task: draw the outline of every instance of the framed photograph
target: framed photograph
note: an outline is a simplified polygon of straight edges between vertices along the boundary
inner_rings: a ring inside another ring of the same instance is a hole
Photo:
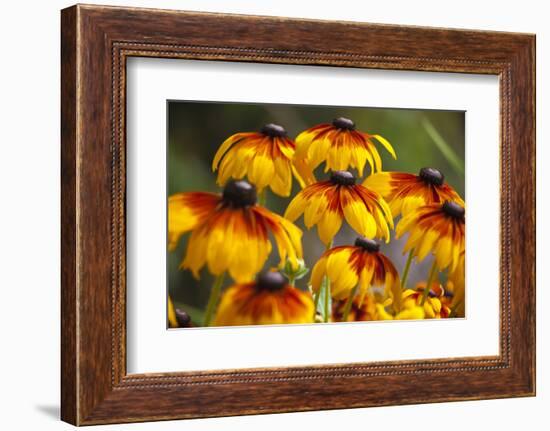
[[[79,5],[62,10],[62,420],[80,425],[526,396],[535,395],[535,36],[521,34]]]

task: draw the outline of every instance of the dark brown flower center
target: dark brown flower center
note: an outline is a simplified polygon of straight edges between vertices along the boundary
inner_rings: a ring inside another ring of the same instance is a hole
[[[257,289],[261,290],[276,291],[282,289],[286,284],[286,280],[284,276],[280,272],[276,271],[268,271],[258,274],[256,281],[256,285]]]
[[[418,176],[425,182],[428,184],[440,186],[444,184],[444,175],[437,169],[429,167],[423,167],[420,171]]]
[[[273,123],[269,123],[269,124],[264,125],[261,130],[261,133],[268,136],[273,137],[285,137],[287,134],[286,130],[281,126]]]
[[[244,180],[231,180],[226,185],[223,191],[222,199],[226,203],[235,207],[243,207],[255,205],[257,201],[257,194],[255,186]]]
[[[358,247],[362,247],[364,249],[369,252],[378,252],[380,248],[380,244],[375,241],[371,239],[364,237],[357,237],[354,244]]]
[[[175,310],[176,319],[179,327],[189,327],[191,323],[191,318],[189,314],[185,311],[177,308]]]
[[[344,117],[340,117],[333,120],[332,125],[337,128],[345,130],[354,130],[355,128],[355,123],[350,119]]]
[[[334,184],[337,185],[354,185],[356,181],[356,179],[352,173],[348,171],[333,171],[331,175],[330,181]]]
[[[442,206],[442,209],[444,213],[451,217],[459,220],[463,220],[465,216],[465,210],[462,206],[455,202],[450,201],[446,201]]]

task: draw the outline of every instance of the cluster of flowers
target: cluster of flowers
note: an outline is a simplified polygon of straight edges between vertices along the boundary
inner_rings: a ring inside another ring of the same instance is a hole
[[[331,123],[318,125],[300,133],[293,141],[282,126],[268,123],[258,132],[234,134],[224,141],[214,156],[212,170],[218,172],[217,182],[223,189],[221,194],[198,192],[179,193],[169,197],[168,214],[168,248],[174,250],[183,234],[191,232],[181,267],[190,271],[197,279],[204,265],[216,278],[205,313],[204,326],[215,326],[404,319],[440,318],[464,315],[465,204],[453,188],[445,183],[443,174],[435,168],[424,168],[417,174],[382,171],[382,160],[374,143],[379,143],[396,159],[394,149],[384,137],[359,131],[352,120],[338,117]],[[303,215],[306,228],[315,227],[327,249],[313,266],[308,291],[297,289],[293,283],[308,272],[303,260],[301,230],[293,222]],[[395,228],[397,238],[410,234],[403,250],[409,255],[401,278],[390,259],[380,252],[380,245],[375,239],[390,241],[390,232],[399,216],[399,222]],[[262,206],[267,187],[278,196],[289,197],[294,178],[302,188],[290,202],[283,217]],[[412,260],[420,261],[430,254],[435,256],[426,282],[411,288],[406,283]],[[333,246],[333,239],[345,220],[358,235],[353,245]],[[192,325],[185,311],[175,309],[169,300],[169,322],[172,327]],[[272,249],[271,237],[275,242],[280,260],[279,269],[263,270]],[[324,162],[329,179],[318,181],[313,172]],[[235,282],[223,291],[223,279],[226,272]],[[439,283],[441,272],[448,273],[445,288]],[[368,162],[370,174],[359,184]],[[349,169],[354,169],[359,176],[355,177]]]

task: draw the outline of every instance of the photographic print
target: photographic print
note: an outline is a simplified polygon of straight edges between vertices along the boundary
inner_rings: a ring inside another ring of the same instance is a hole
[[[169,328],[327,323],[460,318],[465,317],[465,112],[459,111],[241,103],[167,101],[167,251],[167,324]]]

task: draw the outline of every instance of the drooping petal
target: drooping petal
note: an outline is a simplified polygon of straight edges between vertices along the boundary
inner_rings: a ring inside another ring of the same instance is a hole
[[[318,223],[320,219],[323,215],[327,207],[327,200],[324,194],[320,193],[311,197],[310,201],[306,207],[304,213],[304,222],[305,226],[309,229],[314,225]]]
[[[316,179],[311,168],[305,159],[298,159],[294,158],[293,161],[293,172],[295,177],[299,183],[302,188],[303,188],[316,182]]]
[[[343,208],[344,215],[347,221],[353,229],[361,235],[371,239],[375,237],[377,233],[377,224],[372,214],[367,209],[363,201],[359,198],[355,199],[351,197]]]
[[[305,209],[309,202],[302,192],[299,192],[290,203],[287,208],[284,215],[285,218],[291,221],[294,221],[304,213]]]
[[[393,159],[397,159],[397,157],[395,152],[392,146],[388,140],[383,137],[379,135],[375,134],[370,136],[374,138],[382,144],[386,150],[390,153],[393,158]]]
[[[275,174],[271,179],[269,183],[272,190],[277,195],[285,197],[290,195],[291,190],[292,186],[292,178],[291,165],[290,161],[281,157],[275,157],[273,160],[275,170]]]
[[[364,267],[361,271],[359,281],[359,304],[362,304],[365,296],[367,293],[368,289],[371,284],[375,268],[374,265],[369,265]]]
[[[329,208],[329,209],[325,211],[323,215],[320,219],[317,225],[318,233],[321,240],[324,244],[329,244],[338,231],[340,230],[342,222],[342,215],[338,209],[334,210]]]
[[[233,145],[243,139],[256,134],[254,133],[238,133],[231,136],[224,141],[218,149],[214,157],[212,164],[212,170],[215,171],[218,167],[220,161],[225,154],[230,148]]]
[[[349,264],[348,265],[353,248],[343,247],[335,252],[331,253],[327,256],[326,271],[327,275],[331,281],[331,288],[332,296],[339,299],[347,297],[358,282],[358,274]]]
[[[326,275],[326,260],[327,260],[324,254],[315,264],[312,270],[310,282],[313,291],[316,292],[320,289],[323,277]]]
[[[188,193],[180,193],[173,195],[168,198],[168,246],[169,250],[174,250],[182,234],[191,230],[204,222],[209,215],[213,213],[220,200],[220,196],[210,193],[194,192]]]
[[[293,268],[298,268],[298,263],[297,259],[303,258],[301,242],[302,232],[299,228],[289,221],[278,215],[269,211],[261,206],[255,206],[254,211],[262,215],[272,232],[278,247],[281,267],[286,263],[287,256]]]
[[[202,227],[193,231],[188,241],[185,257],[180,265],[180,269],[189,269],[197,280],[200,278],[200,270],[206,263],[206,253],[208,241],[208,231]]]
[[[416,255],[419,262],[423,260],[430,252],[434,250],[434,247],[439,237],[438,232],[432,229],[427,229],[429,230],[424,231],[424,234],[421,240],[416,247]]]
[[[275,167],[273,162],[271,158],[267,156],[257,154],[252,160],[249,168],[248,169],[248,177],[251,183],[255,185],[258,191],[261,192],[271,181],[275,173]]]

